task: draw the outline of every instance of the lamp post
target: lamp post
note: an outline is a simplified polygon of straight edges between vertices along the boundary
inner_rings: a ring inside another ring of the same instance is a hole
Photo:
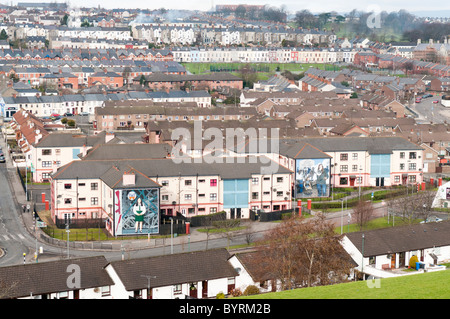
[[[362,259],[361,270],[363,278],[364,281],[364,244],[365,236],[363,232],[362,237]]]
[[[172,217],[170,218],[171,222],[171,254],[173,254],[173,219]]]
[[[148,282],[147,288],[148,286],[147,293],[147,299],[150,299],[151,293],[151,287],[150,283],[152,278],[156,278],[156,276],[146,275],[141,275],[141,277],[143,277],[147,278]]]
[[[341,236],[343,233],[343,211],[344,213],[343,209],[343,205],[344,201],[345,200],[341,199],[342,208],[341,213]]]
[[[362,178],[361,174],[362,172],[362,168],[360,165],[359,172],[359,200],[361,197],[361,190]]]
[[[70,232],[69,225],[69,221],[67,220],[66,228],[67,238],[67,258],[69,259],[70,256],[69,251],[69,236]]]

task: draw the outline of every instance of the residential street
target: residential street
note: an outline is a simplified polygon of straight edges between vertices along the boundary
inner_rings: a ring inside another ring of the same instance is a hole
[[[422,121],[428,123],[430,122],[435,123],[443,123],[449,119],[450,119],[450,110],[445,108],[440,102],[440,97],[436,96],[437,97],[431,97],[423,99],[420,103],[414,103],[414,99],[411,105],[412,105],[411,109],[418,113],[419,115],[418,121]],[[434,103],[432,102],[438,100],[438,103]]]

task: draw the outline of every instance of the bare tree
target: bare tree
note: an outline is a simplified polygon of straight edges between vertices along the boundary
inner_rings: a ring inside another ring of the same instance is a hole
[[[408,224],[412,224],[417,218],[423,219],[427,219],[432,212],[431,207],[435,196],[435,192],[431,191],[420,191],[415,193],[407,195],[408,196],[397,197],[389,201],[388,202],[388,208],[390,212],[401,218],[403,222],[407,222]]]
[[[227,246],[229,249],[230,243],[231,241],[234,236],[234,232],[236,228],[240,226],[241,220],[239,219],[224,219],[226,220],[222,220],[213,222],[213,224],[216,228],[221,230],[221,235],[227,239]]]
[[[268,277],[275,278],[279,281],[282,289],[289,289],[306,286],[323,285],[345,280],[352,266],[340,243],[341,237],[335,234],[333,224],[326,221],[321,213],[317,218],[307,220],[296,216],[285,220],[278,226],[270,231],[258,245],[254,264],[260,273],[264,270]]]
[[[245,240],[248,246],[249,245],[252,243],[255,236],[253,228],[251,223],[247,226],[245,230],[244,229]]]
[[[353,210],[353,214],[356,221],[356,223],[359,227],[360,230],[362,230],[372,218],[372,217],[374,213],[374,209],[371,201],[360,200],[356,206]]]

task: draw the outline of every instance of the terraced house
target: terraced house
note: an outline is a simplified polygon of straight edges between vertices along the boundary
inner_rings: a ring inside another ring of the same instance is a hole
[[[186,217],[208,214],[225,211],[228,218],[249,218],[251,210],[264,207],[267,211],[291,209],[290,187],[291,183],[290,178],[292,171],[283,167],[272,174],[262,174],[262,166],[269,165],[261,162],[252,163],[248,160],[234,163],[179,163],[162,149],[160,145],[138,144],[134,145],[122,144],[115,146],[115,151],[102,159],[91,155],[80,161],[74,161],[60,168],[52,175],[51,186],[51,215],[54,220],[106,218],[108,231],[115,235],[134,233],[132,213],[124,207],[117,211],[119,203],[135,203],[136,195],[125,200],[124,196],[132,191],[139,196],[142,194],[142,200],[148,211],[151,207],[156,215],[146,216],[143,228],[149,231],[151,225],[156,226],[148,218],[159,216],[159,212],[169,215],[181,214]],[[152,229],[151,233],[157,233],[158,229]],[[157,147],[159,151],[152,151]]]

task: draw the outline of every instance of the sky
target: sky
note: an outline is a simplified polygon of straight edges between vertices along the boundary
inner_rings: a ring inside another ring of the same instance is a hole
[[[290,13],[306,9],[312,12],[336,11],[340,13],[344,12],[348,12],[354,9],[365,11],[385,11],[389,12],[404,9],[412,13],[420,11],[430,11],[443,12],[450,9],[450,2],[445,0],[360,0],[356,1],[336,0],[254,0],[191,0],[187,2],[176,0],[153,1],[149,0],[67,0],[71,6],[85,6],[90,7],[99,5],[107,9],[118,8],[130,8],[157,9],[163,7],[167,9],[177,9],[200,10],[205,11],[210,9],[212,5],[223,4],[247,4],[268,5],[278,7],[284,5],[286,10]],[[50,2],[55,0],[21,0],[21,2]],[[56,0],[58,2],[64,2],[61,0]],[[17,4],[17,0],[12,2]]]

